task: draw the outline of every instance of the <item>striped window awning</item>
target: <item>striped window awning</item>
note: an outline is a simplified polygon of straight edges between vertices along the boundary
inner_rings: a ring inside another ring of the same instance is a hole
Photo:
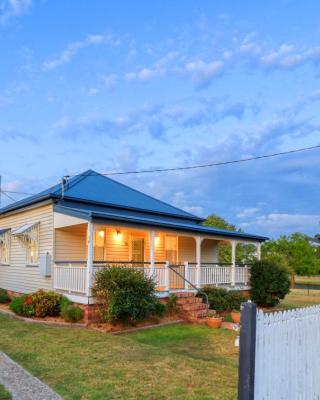
[[[3,242],[1,243],[6,243],[7,241],[7,232],[8,234],[10,232],[10,228],[5,228],[7,229],[0,229],[0,243]]]
[[[14,229],[12,229],[11,233],[14,237],[15,236],[26,238],[35,239],[37,238],[37,229],[39,225],[39,222],[34,223],[26,224]]]

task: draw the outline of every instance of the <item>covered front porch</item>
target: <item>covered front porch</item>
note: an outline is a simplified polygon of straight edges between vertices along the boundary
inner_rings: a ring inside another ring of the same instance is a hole
[[[53,274],[53,286],[55,290],[66,294],[74,301],[86,304],[91,301],[91,289],[94,283],[95,274],[99,269],[114,265],[137,269],[154,279],[158,295],[165,297],[171,292],[178,291],[193,291],[206,285],[225,286],[235,289],[247,289],[250,276],[250,265],[236,263],[237,244],[249,242],[237,238],[203,234],[199,235],[179,230],[160,229],[117,223],[100,223],[63,215],[57,213],[55,220],[55,248]],[[219,263],[219,246],[231,245],[231,257],[229,263]],[[256,245],[256,256],[260,259],[260,242],[254,241],[248,241]]]

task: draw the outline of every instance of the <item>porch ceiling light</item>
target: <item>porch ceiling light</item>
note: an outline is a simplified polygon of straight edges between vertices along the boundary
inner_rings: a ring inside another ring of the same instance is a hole
[[[120,241],[122,239],[122,235],[120,230],[118,229],[116,230],[115,239],[116,241]]]
[[[100,230],[98,233],[98,235],[102,238],[104,238],[105,234],[105,231],[104,230]]]

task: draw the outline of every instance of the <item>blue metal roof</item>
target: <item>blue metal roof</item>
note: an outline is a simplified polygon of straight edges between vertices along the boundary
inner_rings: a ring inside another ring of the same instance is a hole
[[[91,170],[89,170],[77,176],[69,179],[65,187],[64,195],[64,199],[106,205],[113,207],[144,211],[158,214],[171,215],[193,220],[201,221],[202,219],[182,210],[127,186]],[[0,209],[1,214],[50,198],[59,200],[62,196],[62,187],[60,183],[54,186],[33,196],[27,198]]]
[[[244,233],[242,232],[234,232],[207,226],[205,226],[190,220],[173,217],[153,215],[141,212],[135,212],[127,210],[115,209],[101,206],[64,201],[60,201],[55,206],[55,210],[58,212],[98,222],[114,223],[116,224],[121,222],[141,225],[179,230],[210,235],[217,235],[227,237],[260,241],[264,241],[268,239],[267,237]]]

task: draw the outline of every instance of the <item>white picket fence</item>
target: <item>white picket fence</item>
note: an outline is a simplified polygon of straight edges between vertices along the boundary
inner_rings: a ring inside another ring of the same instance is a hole
[[[260,311],[257,313],[256,332],[254,390],[254,400],[315,400],[320,399],[320,306],[313,306],[294,310],[267,314]]]

